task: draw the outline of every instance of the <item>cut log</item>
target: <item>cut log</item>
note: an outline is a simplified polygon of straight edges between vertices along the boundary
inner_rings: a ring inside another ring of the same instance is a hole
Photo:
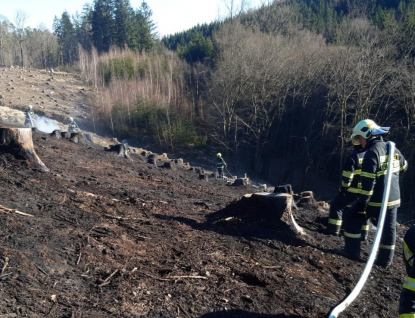
[[[104,149],[107,151],[114,152],[116,152],[118,157],[123,157],[129,159],[130,159],[130,152],[128,144],[124,143],[122,144],[111,145],[109,148]]]
[[[0,151],[10,153],[17,158],[26,160],[29,166],[33,166],[44,171],[50,171],[45,165],[40,159],[36,153],[34,148],[32,136],[32,128],[0,128]]]

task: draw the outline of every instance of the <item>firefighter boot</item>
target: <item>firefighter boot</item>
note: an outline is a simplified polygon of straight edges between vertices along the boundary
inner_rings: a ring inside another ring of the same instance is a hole
[[[328,235],[339,236],[340,234],[341,227],[340,225],[336,225],[329,223],[326,230],[325,230],[324,234]]]
[[[380,249],[379,247],[379,251],[377,256],[375,262],[376,265],[384,268],[388,268],[392,263],[394,255],[394,249],[385,249],[381,247]]]
[[[352,238],[345,236],[345,246],[344,248],[345,256],[353,260],[360,260],[360,256],[361,248],[360,244],[361,242],[361,238]]]

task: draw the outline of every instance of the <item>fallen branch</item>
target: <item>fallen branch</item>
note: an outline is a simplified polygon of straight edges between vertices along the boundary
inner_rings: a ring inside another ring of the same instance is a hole
[[[12,209],[5,207],[1,205],[0,206],[0,212],[10,213],[14,213],[20,215],[30,217],[34,217],[34,215],[33,215],[19,211],[15,209]]]
[[[208,278],[204,276],[170,276],[163,278],[156,277],[147,273],[140,271],[138,272],[144,275],[153,279],[155,279],[161,281],[168,281],[176,279],[186,279],[184,278],[191,279],[200,279],[207,280]]]
[[[98,285],[98,287],[102,287],[110,283],[110,279],[116,274],[117,274],[119,270],[118,269],[116,270],[105,279],[102,283]]]
[[[82,191],[77,191],[69,189],[65,189],[66,192],[72,194],[79,196],[83,196],[95,198],[97,200],[105,199],[116,202],[120,202],[119,201],[118,199],[113,199],[105,197],[105,196],[93,194],[93,193]]]
[[[1,274],[3,274],[7,267],[9,263],[9,258],[7,257],[5,257],[5,262],[3,267],[1,271]]]
[[[0,275],[0,279],[11,275],[14,273],[11,272],[9,273]]]
[[[207,280],[208,278],[204,276],[169,276],[164,279],[200,279]]]
[[[77,260],[76,265],[79,265],[81,258],[82,254],[80,251],[79,256]]]

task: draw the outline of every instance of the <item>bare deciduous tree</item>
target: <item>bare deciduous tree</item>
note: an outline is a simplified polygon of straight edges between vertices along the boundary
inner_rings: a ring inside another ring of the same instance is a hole
[[[15,16],[14,20],[16,29],[15,31],[15,35],[19,45],[20,53],[20,62],[22,67],[24,67],[24,60],[23,43],[26,39],[25,30],[25,26],[27,18],[27,16],[25,12],[20,10],[18,10],[15,15]]]

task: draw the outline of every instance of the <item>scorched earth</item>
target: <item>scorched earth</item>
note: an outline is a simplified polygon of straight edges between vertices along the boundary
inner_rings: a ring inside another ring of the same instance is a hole
[[[364,263],[353,261],[331,253],[331,249],[342,245],[342,238],[323,235],[327,211],[312,205],[304,205],[293,211],[295,218],[307,234],[298,236],[277,219],[265,218],[260,206],[242,201],[242,195],[261,191],[256,186],[230,186],[223,180],[212,178],[200,179],[195,166],[174,164],[171,169],[164,168],[160,159],[149,165],[147,155],[136,151],[128,160],[93,144],[72,142],[39,132],[33,132],[34,149],[50,172],[41,171],[6,151],[0,152],[0,176],[1,198],[0,223],[0,317],[75,317],[198,317],[203,318],[226,317],[327,317],[330,312],[354,287],[364,267]],[[397,317],[400,290],[405,276],[400,247],[402,236],[407,226],[398,224],[398,247],[393,265],[388,269],[374,267],[367,283],[356,301],[340,317]],[[370,241],[363,244],[364,258],[368,255],[374,232],[370,232]],[[293,189],[297,192],[311,189]]]

